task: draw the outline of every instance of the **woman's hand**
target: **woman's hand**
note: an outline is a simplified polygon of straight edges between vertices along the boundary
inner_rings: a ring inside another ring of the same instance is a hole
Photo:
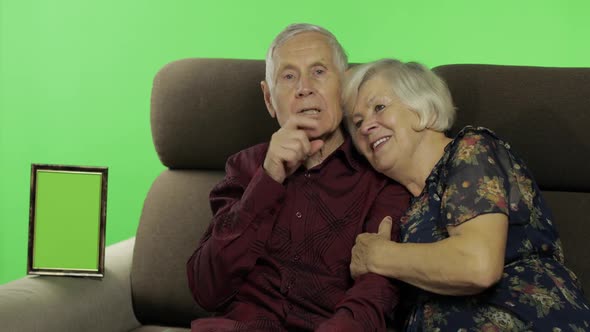
[[[359,234],[356,238],[356,242],[352,249],[352,255],[350,269],[352,278],[355,279],[359,276],[371,272],[376,272],[374,268],[379,259],[378,250],[384,243],[391,243],[391,239],[392,221],[391,217],[387,216],[381,222],[378,229],[378,233],[365,233]]]

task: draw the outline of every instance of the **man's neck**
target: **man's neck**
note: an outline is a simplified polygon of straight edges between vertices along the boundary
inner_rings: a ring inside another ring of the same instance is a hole
[[[324,144],[320,150],[313,155],[308,158],[305,162],[305,166],[308,170],[320,164],[339,147],[341,146],[344,141],[344,135],[342,129],[338,128],[337,130],[329,135],[320,139],[324,140]]]

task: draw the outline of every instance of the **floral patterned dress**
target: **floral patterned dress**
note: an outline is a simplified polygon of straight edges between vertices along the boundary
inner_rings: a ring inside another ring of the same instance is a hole
[[[419,197],[414,197],[409,210],[401,220],[401,242],[430,243],[449,237],[445,225],[458,225],[480,215],[488,213],[502,213],[508,216],[509,223],[504,272],[500,282],[480,295],[464,297],[437,295],[408,285],[405,302],[411,304],[410,313],[406,322],[406,330],[414,331],[590,331],[590,309],[575,275],[563,265],[563,256],[560,242],[548,207],[530,173],[524,164],[511,150],[509,144],[501,140],[491,130],[467,126],[446,146],[444,154],[427,178],[425,189]]]

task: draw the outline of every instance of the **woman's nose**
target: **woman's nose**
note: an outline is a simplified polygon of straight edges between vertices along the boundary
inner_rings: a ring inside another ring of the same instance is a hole
[[[361,133],[364,135],[368,135],[370,134],[378,128],[378,124],[376,121],[372,120],[365,120],[365,122],[362,126],[361,129]]]

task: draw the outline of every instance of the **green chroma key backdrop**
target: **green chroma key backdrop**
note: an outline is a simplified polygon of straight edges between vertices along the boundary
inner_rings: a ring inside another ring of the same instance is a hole
[[[420,61],[431,67],[451,63],[481,63],[550,66],[573,66],[590,67],[590,0],[482,0],[378,0],[356,1],[334,0],[299,0],[286,5],[283,1],[261,0],[252,2],[236,0],[216,1],[183,0],[159,1],[0,0],[0,284],[26,275],[30,163],[84,165],[100,165],[109,167],[107,245],[129,238],[135,234],[145,196],[153,180],[163,169],[154,150],[150,133],[149,110],[151,83],[156,71],[169,61],[190,57],[211,57],[263,59],[273,36],[291,22],[310,22],[325,26],[339,38],[354,63],[386,57]]]

